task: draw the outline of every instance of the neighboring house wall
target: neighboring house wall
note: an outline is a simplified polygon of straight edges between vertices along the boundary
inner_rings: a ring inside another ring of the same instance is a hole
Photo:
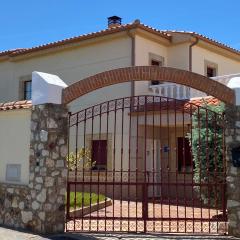
[[[0,111],[0,131],[1,135],[0,142],[0,182],[8,182],[20,184],[29,184],[29,155],[30,133],[30,126],[31,110],[27,109],[28,110],[18,110]],[[7,164],[12,164],[19,169],[19,164],[21,169],[20,177],[19,181],[6,181],[6,172]]]

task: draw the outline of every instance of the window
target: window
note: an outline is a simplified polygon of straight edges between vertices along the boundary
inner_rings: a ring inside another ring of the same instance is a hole
[[[208,78],[213,77],[217,76],[218,66],[217,64],[209,61],[205,60],[204,64],[205,66],[205,76],[210,77]]]
[[[31,100],[32,94],[32,81],[30,80],[26,81],[24,81],[24,90],[23,88],[24,92],[24,100]]]
[[[162,66],[162,62],[160,61],[155,60],[151,60],[151,65],[154,66],[160,66],[161,67]]]
[[[107,140],[93,140],[92,143],[92,162],[95,163],[93,169],[96,170],[105,170],[107,166]]]
[[[207,70],[207,77],[212,77],[216,76],[216,69],[212,67],[209,67],[208,65]]]
[[[153,66],[157,66],[161,67],[164,66],[164,58],[161,56],[151,53],[149,53],[149,65]],[[158,81],[151,81],[151,85],[158,85],[162,82]]]
[[[151,60],[151,66],[162,66],[162,62],[155,60]],[[161,81],[151,81],[151,85],[158,85],[160,82]]]
[[[190,144],[188,139],[183,137],[178,137],[177,140],[177,145],[178,163],[178,171],[181,172],[190,172],[192,169],[193,163],[192,159],[191,150]]]

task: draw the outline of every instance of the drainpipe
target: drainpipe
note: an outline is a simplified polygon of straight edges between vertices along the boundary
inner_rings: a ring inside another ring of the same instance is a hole
[[[195,40],[189,47],[189,71],[192,72],[192,47],[196,45],[197,45],[197,44],[199,40],[196,36],[195,39]]]
[[[135,37],[133,33],[129,31],[128,29],[127,34],[131,39],[131,66],[135,66]],[[132,98],[134,96],[135,88],[134,81],[131,81],[131,94]]]

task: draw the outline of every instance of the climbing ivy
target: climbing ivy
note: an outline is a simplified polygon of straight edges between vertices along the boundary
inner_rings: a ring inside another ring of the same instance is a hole
[[[191,144],[192,154],[194,166],[194,174],[193,178],[196,185],[194,187],[203,203],[208,204],[212,206],[217,206],[221,203],[222,199],[222,193],[223,188],[218,186],[224,182],[224,177],[223,170],[224,172],[223,161],[223,119],[222,114],[224,111],[224,104],[220,104],[216,106],[212,106],[205,103],[203,107],[197,108],[193,115],[192,120],[192,131],[187,136]],[[213,185],[208,184],[210,183],[214,183],[216,182],[219,184]]]

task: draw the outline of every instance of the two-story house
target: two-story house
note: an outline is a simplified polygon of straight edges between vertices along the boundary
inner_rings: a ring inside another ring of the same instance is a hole
[[[240,52],[219,42],[197,33],[193,32],[158,30],[143,24],[138,20],[128,24],[121,24],[121,18],[115,16],[108,18],[108,27],[103,30],[30,48],[9,50],[0,53],[0,102],[31,100],[31,75],[33,71],[45,72],[57,75],[69,85],[94,74],[108,70],[131,66],[152,65],[161,67],[166,66],[195,72],[208,77],[215,77],[216,81],[221,81],[226,84],[231,75],[236,76],[240,71]],[[140,81],[142,82],[125,83],[114,85],[94,91],[73,102],[70,107],[72,112],[92,106],[110,100],[132,96],[147,95],[160,96],[193,101],[192,98],[205,96],[204,94],[184,86],[163,82],[154,81],[150,82]],[[114,142],[120,146],[122,141],[129,146],[129,132],[125,133],[118,132],[114,141],[111,129],[105,130],[103,126],[99,135],[98,130],[90,134],[90,126],[86,135],[87,143],[83,143],[83,140],[79,140],[79,147],[84,144],[93,151],[92,155],[96,163],[95,168],[100,170],[129,169],[129,148],[123,149],[123,167],[119,161],[114,161],[114,153],[120,157],[121,151],[120,147],[118,152],[114,150]],[[186,116],[185,123],[185,130],[182,129],[183,121],[179,119],[177,135],[170,131],[171,140],[166,133],[166,121],[161,123],[162,135],[157,134],[154,141],[149,128],[149,139],[144,150],[144,143],[139,140],[137,148],[142,149],[140,159],[149,158],[147,169],[152,169],[152,164],[157,165],[157,160],[151,161],[161,155],[158,149],[165,149],[167,154],[163,155],[159,168],[177,169],[180,173],[183,162],[182,158],[176,156],[178,151],[172,151],[170,156],[171,160],[171,166],[162,164],[165,158],[169,158],[168,150],[178,148],[178,140],[184,138],[185,131],[189,128],[189,120]],[[132,129],[132,136],[136,139],[136,132],[143,136],[144,130],[141,125],[143,120],[139,118]],[[131,164],[139,169],[143,168],[143,162],[134,155]],[[100,153],[97,149],[100,145],[106,150]],[[70,135],[76,135],[74,128]],[[160,132],[158,127],[156,122],[156,132]],[[137,121],[134,117],[133,113],[132,122]],[[126,112],[124,118],[130,115]],[[84,137],[80,133],[79,138]]]

